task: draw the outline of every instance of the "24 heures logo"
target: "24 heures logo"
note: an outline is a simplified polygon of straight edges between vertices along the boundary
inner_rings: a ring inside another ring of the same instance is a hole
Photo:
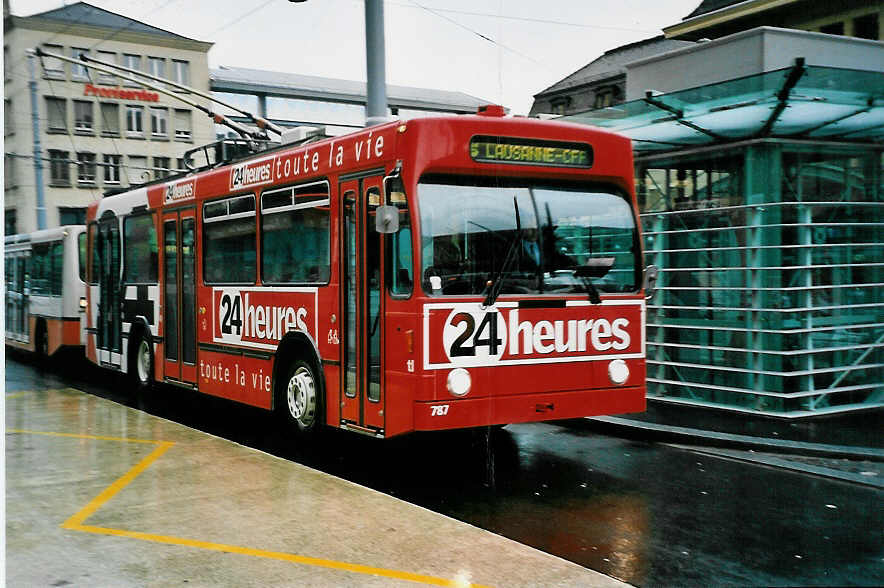
[[[278,290],[240,290],[223,288],[213,290],[214,307],[213,330],[213,340],[220,343],[243,344],[264,348],[274,348],[288,331],[298,330],[315,337],[315,313],[316,291],[310,288]]]
[[[615,357],[639,357],[643,356],[642,321],[643,306],[637,300],[637,304],[611,305],[576,304],[554,309],[520,308],[515,304],[483,308],[478,303],[426,305],[424,310],[425,344],[425,369],[510,364],[547,363],[572,360],[588,360]]]

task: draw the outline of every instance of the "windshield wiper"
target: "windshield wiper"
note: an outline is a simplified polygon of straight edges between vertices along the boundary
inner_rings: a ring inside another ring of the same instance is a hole
[[[599,257],[588,259],[586,264],[575,269],[574,275],[580,279],[589,296],[589,299],[592,304],[600,304],[601,300],[600,295],[598,290],[591,280],[593,278],[600,278],[605,276],[611,269],[615,262],[615,257]]]
[[[494,304],[501,291],[506,276],[515,257],[516,252],[520,249],[522,241],[522,231],[521,226],[520,213],[516,197],[513,197],[514,204],[516,227],[516,231],[508,249],[503,262],[493,277],[488,282],[489,291],[483,302],[483,307],[487,307]]]

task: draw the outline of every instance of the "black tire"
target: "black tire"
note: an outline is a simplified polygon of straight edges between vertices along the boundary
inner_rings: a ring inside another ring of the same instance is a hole
[[[313,363],[299,358],[282,370],[283,376],[277,383],[277,410],[280,416],[289,426],[294,425],[298,432],[306,437],[316,435],[322,428],[323,420],[322,384],[318,376],[318,371]]]
[[[135,392],[139,394],[149,391],[153,385],[154,369],[154,362],[152,338],[140,329],[131,343],[130,349],[129,372]]]
[[[45,323],[42,319],[37,322],[35,330],[35,352],[38,363],[44,363],[48,360],[49,354],[49,345],[47,328]]]

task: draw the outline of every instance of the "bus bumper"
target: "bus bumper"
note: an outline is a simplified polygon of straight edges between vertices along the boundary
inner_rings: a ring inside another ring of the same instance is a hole
[[[502,396],[415,403],[414,431],[429,431],[537,421],[578,418],[590,416],[641,412],[645,410],[645,387],[619,387],[614,388]]]

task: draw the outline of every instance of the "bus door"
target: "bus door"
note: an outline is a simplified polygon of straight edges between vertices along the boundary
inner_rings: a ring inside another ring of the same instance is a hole
[[[98,222],[96,241],[92,246],[96,248],[99,265],[98,272],[98,290],[99,290],[96,325],[97,329],[97,357],[99,364],[120,367],[121,363],[122,314],[121,253],[119,219],[108,210]]]
[[[192,208],[166,213],[162,217],[163,268],[161,285],[164,332],[163,372],[165,379],[195,385],[197,381],[196,358],[196,314],[195,249],[196,243],[195,212]]]
[[[341,196],[341,255],[342,267],[341,280],[342,296],[341,317],[342,349],[341,418],[348,423],[377,430],[384,429],[384,409],[385,401],[383,379],[382,335],[384,331],[383,306],[383,275],[380,234],[375,230],[375,212],[381,202],[383,176],[378,175],[342,183],[339,192]]]

